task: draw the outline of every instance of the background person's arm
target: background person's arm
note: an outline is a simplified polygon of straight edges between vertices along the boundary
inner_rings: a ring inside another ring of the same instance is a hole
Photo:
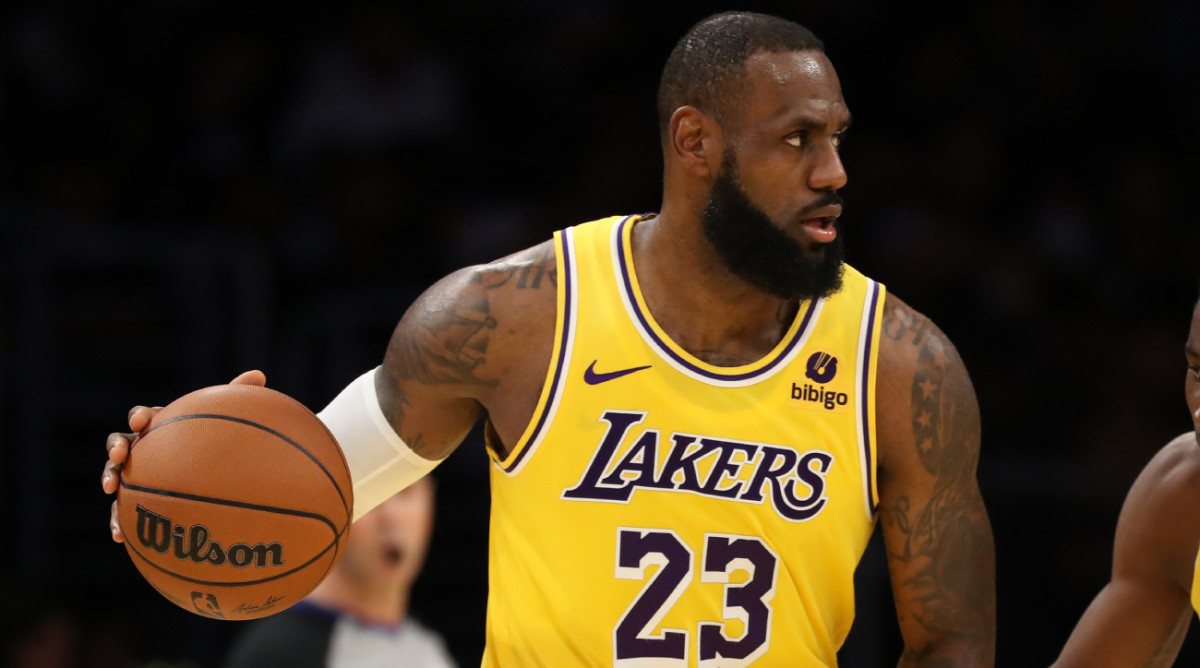
[[[1155,668],[1173,665],[1193,616],[1190,594],[1200,535],[1200,446],[1192,432],[1176,438],[1153,458],[1131,487],[1118,521],[1111,581],[1104,587],[1084,613],[1055,664],[1056,668],[1096,668],[1133,666]]]

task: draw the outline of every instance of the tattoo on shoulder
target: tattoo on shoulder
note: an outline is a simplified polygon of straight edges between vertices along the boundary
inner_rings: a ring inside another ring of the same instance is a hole
[[[908,588],[917,604],[916,620],[930,631],[953,634],[969,642],[990,643],[994,604],[992,576],[978,577],[980,549],[986,549],[991,563],[991,530],[975,479],[980,439],[979,413],[974,392],[962,361],[946,337],[927,319],[899,304],[884,310],[883,335],[918,348],[911,386],[912,434],[921,465],[935,480],[931,497],[919,508],[907,495],[898,497],[890,507],[880,509],[880,520],[904,538],[889,545],[889,557],[905,564],[908,577],[899,585]]]
[[[490,300],[492,292],[508,289],[522,290],[553,289],[557,286],[557,266],[553,245],[545,244],[521,259],[499,262],[471,270],[442,290],[436,287],[421,297],[401,321],[389,344],[386,364],[400,380],[415,380],[423,384],[469,384],[494,388],[500,385],[500,379],[481,377],[476,370],[486,362],[489,338],[498,325]]]
[[[931,475],[939,476],[944,472],[965,471],[973,477],[980,438],[979,416],[974,392],[961,360],[956,351],[941,331],[927,319],[901,305],[886,308],[882,328],[885,335],[895,341],[907,342],[918,349],[911,387],[912,426],[914,439],[922,464]]]
[[[499,380],[480,378],[475,369],[485,362],[490,331],[496,328],[497,322],[491,313],[483,278],[477,273],[468,277],[459,287],[457,295],[447,296],[435,293],[422,296],[402,320],[389,344],[387,365],[400,380],[414,380],[427,385],[455,383],[476,384],[496,387]]]
[[[548,244],[537,248],[528,260],[499,263],[489,267],[485,275],[486,286],[488,290],[509,286],[519,290],[531,289],[536,290],[544,287],[557,288],[557,263],[554,247]]]
[[[929,325],[929,321],[915,312],[912,311],[902,304],[894,304],[889,298],[884,304],[884,319],[882,325],[882,330],[885,336],[896,341],[902,341],[911,336],[911,344],[918,347],[924,343],[926,330]]]

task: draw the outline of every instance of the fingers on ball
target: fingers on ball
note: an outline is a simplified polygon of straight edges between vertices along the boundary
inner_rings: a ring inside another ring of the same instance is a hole
[[[128,445],[133,438],[133,434],[121,433],[114,432],[109,435],[106,441],[106,450],[110,459],[120,463],[124,458],[128,450]]]
[[[118,508],[117,503],[115,499],[111,505],[110,522],[110,529],[114,542],[120,543],[124,542],[124,537],[118,521]]]
[[[148,426],[151,419],[156,411],[156,409],[151,409],[144,406],[135,406],[129,413],[128,421],[130,427],[135,433],[140,432]]]
[[[109,495],[117,491],[120,472],[120,466],[110,461],[105,465],[101,480],[103,491]]]

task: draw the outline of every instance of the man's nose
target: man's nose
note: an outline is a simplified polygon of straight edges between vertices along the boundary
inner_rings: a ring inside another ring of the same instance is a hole
[[[827,141],[821,148],[814,166],[809,175],[809,187],[813,190],[819,192],[839,190],[845,186],[848,179],[838,148],[832,141]]]

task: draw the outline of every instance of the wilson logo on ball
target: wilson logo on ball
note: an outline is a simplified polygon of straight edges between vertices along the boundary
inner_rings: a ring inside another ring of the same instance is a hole
[[[282,545],[276,541],[268,545],[260,543],[253,546],[243,543],[235,543],[226,548],[216,541],[210,542],[209,528],[199,524],[188,527],[174,524],[170,518],[159,515],[138,504],[136,508],[137,516],[137,540],[145,547],[164,554],[172,551],[176,558],[197,563],[208,563],[217,567],[226,564],[241,568],[252,565],[256,567],[279,566],[283,564]]]

